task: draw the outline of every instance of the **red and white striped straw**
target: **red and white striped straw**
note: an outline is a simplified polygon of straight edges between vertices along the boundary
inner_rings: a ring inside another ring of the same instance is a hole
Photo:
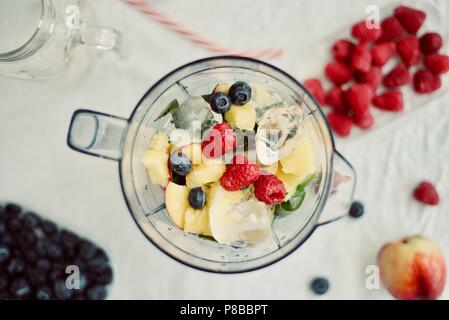
[[[196,33],[179,23],[175,21],[162,12],[156,10],[143,0],[123,0],[138,10],[148,15],[160,23],[194,43],[210,51],[225,55],[232,55],[263,59],[267,59],[279,57],[283,54],[283,49],[269,48],[257,51],[239,51],[222,47],[216,44]]]

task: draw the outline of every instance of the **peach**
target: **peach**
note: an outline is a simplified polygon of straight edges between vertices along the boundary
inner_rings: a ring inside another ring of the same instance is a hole
[[[395,298],[404,300],[427,299],[425,300],[437,299],[441,294],[445,286],[446,278],[446,266],[444,258],[441,251],[432,241],[420,236],[408,237],[396,242],[389,243],[383,246],[378,255],[378,265],[380,269],[380,276],[383,284]]]

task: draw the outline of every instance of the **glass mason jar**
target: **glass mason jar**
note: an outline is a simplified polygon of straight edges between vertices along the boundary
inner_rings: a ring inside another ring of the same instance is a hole
[[[142,232],[154,245],[173,258],[187,265],[201,270],[222,273],[234,273],[250,271],[264,267],[278,261],[299,248],[318,227],[341,218],[347,214],[353,197],[356,175],[351,165],[335,150],[332,134],[322,110],[303,85],[284,72],[266,63],[248,58],[228,57],[214,57],[190,63],[179,68],[158,81],[142,98],[128,119],[86,110],[78,110],[73,115],[68,134],[67,143],[74,150],[118,162],[122,189],[129,211]],[[278,93],[288,104],[301,106],[307,113],[309,118],[308,135],[311,141],[318,175],[318,180],[298,210],[284,217],[275,218],[272,224],[272,238],[260,245],[241,247],[220,244],[185,232],[177,227],[171,220],[165,208],[164,192],[161,187],[151,183],[146,170],[141,162],[142,155],[147,149],[154,131],[154,121],[172,100],[177,99],[180,103],[189,97],[207,94],[219,83],[232,83],[236,81],[244,81],[256,85],[262,85],[269,90]]]
[[[75,48],[80,45],[101,50],[113,50],[123,54],[122,36],[116,30],[91,26],[86,21],[92,20],[92,14],[84,0],[18,0],[10,1],[2,0],[0,4],[0,75],[4,75],[24,79],[43,79],[51,77],[63,71],[71,60]]]

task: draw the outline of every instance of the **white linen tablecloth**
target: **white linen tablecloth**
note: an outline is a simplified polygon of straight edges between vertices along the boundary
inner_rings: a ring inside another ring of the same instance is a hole
[[[262,270],[238,275],[219,275],[202,272],[184,266],[165,255],[146,240],[130,216],[120,190],[117,163],[87,156],[70,150],[66,144],[67,129],[73,110],[87,108],[127,118],[145,91],[162,76],[180,65],[212,54],[194,45],[118,0],[97,0],[91,2],[97,13],[99,24],[116,28],[124,33],[132,46],[132,54],[129,60],[117,60],[111,55],[105,55],[79,83],[65,87],[53,82],[30,82],[0,77],[0,201],[15,201],[95,241],[107,250],[114,265],[114,279],[109,298],[116,299],[318,299],[309,289],[309,283],[314,276],[325,276],[330,280],[331,288],[321,299],[378,299],[391,297],[386,290],[368,290],[365,286],[365,267],[375,263],[377,252],[384,243],[408,235],[423,234],[435,240],[449,258],[449,163],[449,98],[441,99],[415,112],[400,116],[390,124],[357,137],[337,141],[337,147],[356,168],[358,176],[356,197],[365,203],[366,215],[360,220],[346,219],[318,229],[302,247],[283,260]],[[384,6],[388,1],[316,0],[258,0],[223,1],[215,0],[148,0],[157,8],[222,45],[245,49],[276,47],[285,49],[285,55],[270,62],[301,79],[296,68],[309,47],[335,30],[350,25],[356,18],[364,16],[366,6],[374,3]],[[411,199],[411,190],[423,178],[435,182],[442,198],[439,207],[425,207]],[[447,0],[440,3],[448,14]],[[448,288],[442,298],[449,298]]]

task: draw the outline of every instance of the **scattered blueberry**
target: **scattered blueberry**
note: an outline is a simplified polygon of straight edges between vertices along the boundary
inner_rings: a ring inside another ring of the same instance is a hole
[[[185,176],[190,172],[192,168],[192,164],[190,160],[187,156],[180,152],[174,152],[170,157],[170,162],[173,173],[174,172],[179,175],[184,176]]]
[[[323,295],[324,294],[328,291],[329,287],[329,282],[326,278],[320,277],[316,278],[311,282],[311,288],[313,292],[319,295]]]
[[[241,106],[247,103],[251,100],[251,95],[252,91],[250,86],[245,82],[240,81],[235,83],[234,83],[229,90],[229,95],[233,104]]]
[[[206,200],[206,196],[204,192],[201,187],[197,187],[190,190],[188,198],[189,203],[192,208],[197,209],[201,209],[205,206]]]
[[[363,204],[357,201],[354,201],[351,206],[349,211],[349,215],[354,218],[360,218],[364,213],[364,208]]]
[[[224,114],[226,112],[231,108],[232,104],[230,97],[226,94],[221,92],[217,92],[212,95],[210,99],[210,103],[211,109],[215,112],[220,114]]]

